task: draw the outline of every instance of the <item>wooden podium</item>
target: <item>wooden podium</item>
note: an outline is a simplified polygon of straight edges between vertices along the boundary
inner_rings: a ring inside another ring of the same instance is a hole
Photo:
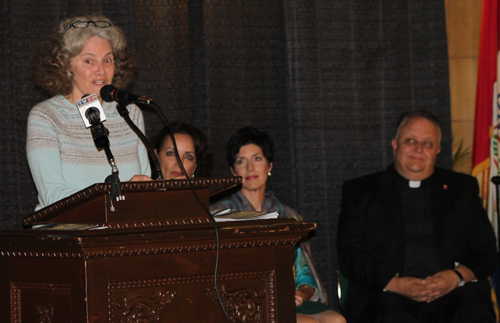
[[[41,322],[60,323],[78,322],[99,323],[110,322],[125,323],[138,322],[227,322],[213,285],[217,251],[214,225],[195,198],[186,180],[121,183],[126,200],[115,203],[115,212],[110,211],[108,193],[112,187],[107,184],[96,184],[35,213],[24,216],[24,225],[51,222],[102,224],[103,230],[38,230],[4,231],[0,233],[0,310],[3,322]],[[230,322],[295,322],[293,262],[294,264],[294,245],[316,227],[314,223],[298,222],[292,219],[276,219],[218,223],[219,249],[217,280],[218,291]],[[241,178],[211,178],[194,180],[194,188],[203,204],[208,208],[210,195],[238,184]]]

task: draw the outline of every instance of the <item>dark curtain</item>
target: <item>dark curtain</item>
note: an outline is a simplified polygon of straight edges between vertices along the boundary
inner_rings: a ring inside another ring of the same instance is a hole
[[[0,94],[3,116],[0,120],[0,147],[1,175],[0,216],[2,229],[20,229],[22,214],[31,212],[36,204],[36,191],[29,172],[25,155],[26,120],[31,106],[49,97],[32,84],[30,64],[33,48],[62,18],[93,12],[103,13],[124,30],[139,67],[137,79],[130,91],[155,98],[171,121],[191,122],[205,132],[209,139],[214,159],[213,175],[231,175],[225,160],[225,144],[230,135],[242,126],[253,125],[270,132],[276,144],[276,156],[269,186],[282,202],[296,209],[307,220],[318,224],[311,241],[317,268],[330,296],[332,305],[337,306],[335,246],[342,182],[384,168],[393,160],[390,142],[394,134],[396,121],[403,112],[418,109],[429,109],[443,121],[443,148],[437,164],[447,168],[451,167],[451,136],[444,0],[389,0],[385,1],[361,0],[163,0],[68,1],[64,0],[3,0],[0,22],[1,88]],[[154,111],[144,110],[149,135],[163,126]]]

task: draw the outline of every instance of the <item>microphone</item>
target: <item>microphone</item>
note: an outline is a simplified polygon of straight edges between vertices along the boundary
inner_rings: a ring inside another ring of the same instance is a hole
[[[110,143],[108,138],[109,132],[107,128],[101,122],[106,120],[104,112],[96,94],[89,95],[85,94],[82,99],[77,101],[77,104],[79,111],[86,126],[88,129],[90,127],[94,142],[98,150],[106,149],[106,154],[108,157],[108,161],[111,157],[111,152],[108,153]],[[101,119],[101,111],[103,116]]]
[[[96,94],[89,95],[85,94],[82,98],[76,102],[78,109],[86,128],[88,128],[97,123],[106,120],[106,117]]]
[[[116,89],[113,85],[109,85],[109,84],[102,87],[100,91],[100,95],[103,100],[107,102],[116,101],[122,104],[135,103],[146,103],[148,104],[155,101],[145,96],[141,96]]]
[[[97,108],[93,107],[89,107],[85,112],[85,116],[89,121],[92,125],[100,121],[101,121],[100,116],[100,112]]]
[[[100,91],[100,95],[103,100],[107,102],[116,101],[117,103],[116,108],[119,114],[123,117],[125,121],[136,134],[143,143],[150,159],[154,165],[154,171],[158,180],[163,179],[163,177],[158,159],[148,140],[142,132],[133,122],[130,118],[129,113],[126,107],[129,103],[143,103],[149,105],[157,106],[157,103],[153,100],[144,96],[140,96],[116,89],[113,85],[108,84],[102,87]]]

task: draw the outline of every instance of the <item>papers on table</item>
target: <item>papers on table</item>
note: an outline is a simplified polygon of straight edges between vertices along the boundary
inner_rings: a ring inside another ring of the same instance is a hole
[[[279,215],[278,212],[256,211],[233,211],[230,209],[218,209],[216,210],[211,210],[212,215],[213,215],[216,222],[240,221],[249,220],[276,219]]]

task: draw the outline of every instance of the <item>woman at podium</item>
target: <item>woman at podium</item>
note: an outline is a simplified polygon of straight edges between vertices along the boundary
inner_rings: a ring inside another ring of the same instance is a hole
[[[281,217],[292,217],[298,220],[302,220],[301,216],[292,209],[280,202],[270,191],[266,192],[266,184],[273,167],[274,144],[268,133],[252,127],[244,127],[231,136],[227,145],[227,160],[233,175],[242,177],[242,186],[241,190],[210,206],[215,209],[229,209],[243,211],[277,211]],[[298,323],[312,322],[328,323],[335,322],[346,322],[342,315],[336,312],[321,302],[322,295],[319,290],[320,283],[319,278],[314,276],[309,268],[313,265],[307,248],[300,247],[296,249],[295,272],[295,281],[296,289],[295,298],[297,318]]]
[[[171,123],[170,128],[174,136],[179,155],[188,176],[193,177],[208,177],[210,172],[210,168],[208,156],[207,141],[206,136],[196,127],[190,124],[184,123]],[[162,174],[165,179],[185,179],[185,176],[180,167],[174,152],[174,145],[169,131],[166,126],[151,140],[160,163]]]
[[[61,22],[58,29],[41,42],[33,57],[33,73],[35,83],[54,97],[37,104],[29,114],[27,130],[27,158],[38,193],[38,201],[37,210],[57,201],[97,182],[103,182],[112,171],[104,150],[98,150],[90,129],[84,123],[87,116],[81,113],[76,104],[83,96],[97,94],[98,99],[93,102],[93,108],[99,112],[100,106],[104,115],[99,114],[100,119],[107,130],[105,137],[109,137],[109,144],[122,180],[148,180],[151,173],[146,149],[116,110],[116,103],[103,102],[100,96],[101,87],[112,83],[116,88],[125,89],[132,83],[136,68],[135,62],[129,50],[123,32],[104,16],[91,15],[71,18]],[[143,132],[145,128],[142,113],[136,105],[129,105],[130,118]]]

